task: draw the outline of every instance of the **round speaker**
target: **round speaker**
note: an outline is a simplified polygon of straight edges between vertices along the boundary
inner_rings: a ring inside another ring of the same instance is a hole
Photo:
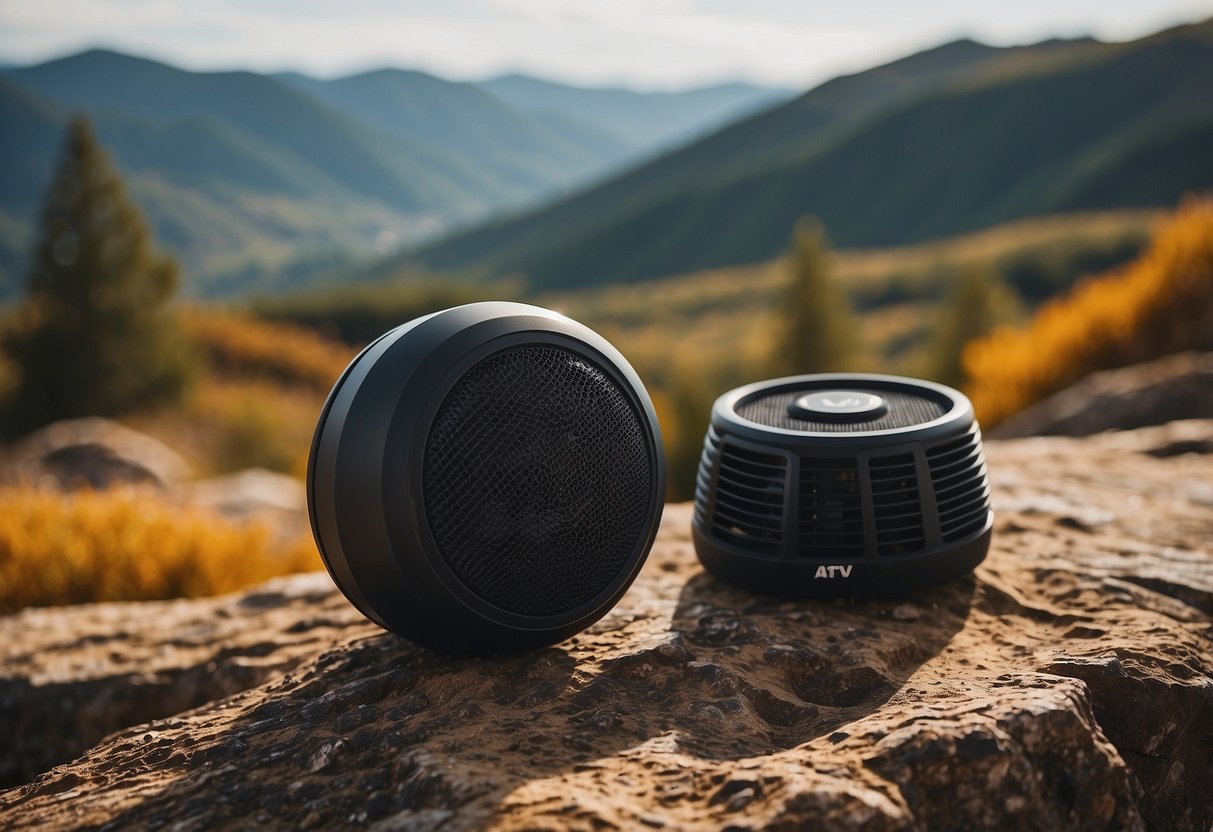
[[[652,404],[638,377],[616,348],[588,328],[549,310],[505,301],[460,306],[414,320],[381,336],[354,359],[330,393],[316,429],[308,469],[308,506],[317,545],[338,588],[369,620],[418,642],[446,649],[512,649],[556,643],[594,623],[616,603],[636,576],[654,540],[663,507],[665,478],[662,443]]]
[[[993,518],[980,432],[969,400],[956,390],[926,381],[870,374],[817,374],[758,382],[726,393],[715,401],[698,471],[692,534],[700,561],[712,573],[729,582],[764,593],[789,596],[895,595],[972,570],[988,553]]]

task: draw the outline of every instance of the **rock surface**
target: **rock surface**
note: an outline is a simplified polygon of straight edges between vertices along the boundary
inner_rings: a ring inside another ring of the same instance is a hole
[[[0,735],[7,739],[0,747],[0,788],[22,783],[57,764],[72,759],[111,732],[124,727],[169,716],[252,687],[279,676],[328,648],[347,628],[363,620],[336,592],[325,573],[278,578],[246,593],[218,598],[135,603],[111,603],[27,610],[0,619]]]
[[[0,826],[208,829],[223,825],[323,828],[358,825],[382,830],[497,829],[864,829],[983,828],[1208,830],[1213,811],[1213,422],[1190,422],[1084,439],[1044,438],[990,444],[988,454],[998,516],[992,554],[973,576],[896,601],[781,602],[729,588],[700,571],[689,540],[689,506],[670,506],[649,563],[622,603],[589,631],[554,648],[503,657],[461,658],[423,650],[361,621],[319,577],[283,580],[231,598],[23,613],[2,623],[5,731],[31,749],[58,722],[70,733],[92,725],[81,709],[138,695],[141,673],[181,679],[189,695],[166,692],[148,711],[107,712],[94,726],[115,731],[78,758],[0,794]],[[74,679],[82,692],[57,712],[45,702],[71,696]],[[195,706],[168,718],[128,728],[125,723]]]
[[[1169,356],[1151,362],[1092,374],[1079,382],[1017,413],[988,433],[991,438],[1014,438],[1038,435],[1084,436],[1103,431],[1129,429],[1162,424],[1176,420],[1213,418],[1213,353],[1186,352]]]
[[[6,452],[4,464],[0,466],[0,479],[6,482],[28,482],[60,488],[103,488],[118,484],[162,487],[185,480],[191,473],[187,462],[168,446],[156,439],[107,419],[90,417],[56,422],[32,433]]]

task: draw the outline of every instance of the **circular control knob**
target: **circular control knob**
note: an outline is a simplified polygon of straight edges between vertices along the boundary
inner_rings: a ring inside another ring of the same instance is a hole
[[[824,390],[807,393],[793,400],[788,406],[788,412],[792,417],[809,420],[848,421],[865,421],[878,418],[888,411],[884,398],[869,392],[849,390]]]

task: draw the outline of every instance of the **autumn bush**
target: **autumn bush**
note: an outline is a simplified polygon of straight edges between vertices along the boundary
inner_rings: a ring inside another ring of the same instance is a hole
[[[8,486],[0,491],[0,614],[25,607],[103,601],[159,599],[220,594],[281,574],[323,568],[310,537],[301,532],[296,539],[284,542],[267,527],[255,524],[235,524],[203,509],[186,509],[158,501],[145,493],[128,490],[57,492],[26,486]]]
[[[353,355],[353,348],[320,335],[314,330],[290,323],[265,321],[244,313],[216,308],[191,307],[181,311],[181,322],[184,332],[206,355],[214,372],[224,376],[254,377],[289,385],[299,385],[320,393],[327,393]]]
[[[989,426],[1094,371],[1131,364],[1187,349],[1213,349],[1213,198],[1189,198],[1174,215],[1159,225],[1146,251],[1135,261],[1119,270],[1080,282],[1071,292],[1042,306],[1024,329],[1001,328],[965,347],[964,364],[971,383],[968,391],[980,420]]]
[[[248,314],[216,308],[191,307],[181,311],[181,327],[206,358],[210,372],[200,379],[182,401],[169,407],[143,409],[123,416],[124,423],[153,435],[185,455],[200,473],[221,473],[249,467],[262,467],[302,477],[314,426],[328,391],[354,354],[353,348],[298,325],[260,320]]]

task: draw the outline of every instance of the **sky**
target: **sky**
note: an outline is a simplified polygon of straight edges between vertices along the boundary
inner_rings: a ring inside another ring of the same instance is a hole
[[[855,71],[962,36],[1002,45],[1089,34],[1108,40],[1128,40],[1177,23],[1213,16],[1210,0],[934,0],[925,3],[900,0],[555,0],[149,0],[0,0],[0,63],[24,65],[99,45],[155,58],[190,69],[298,70],[325,77],[385,66],[422,69],[450,79],[477,79],[507,72],[521,72],[579,84],[624,85],[642,89],[673,89],[733,79],[803,89],[842,72]]]

